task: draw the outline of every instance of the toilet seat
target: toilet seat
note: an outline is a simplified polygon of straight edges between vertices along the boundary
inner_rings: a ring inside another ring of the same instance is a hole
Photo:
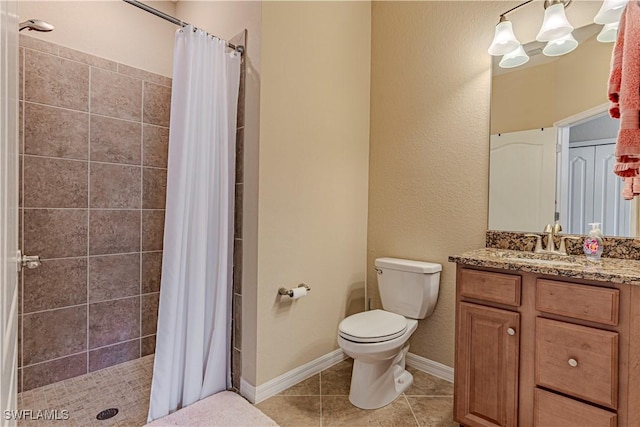
[[[378,343],[392,340],[404,334],[407,329],[407,319],[403,316],[382,310],[377,309],[352,315],[342,320],[339,326],[339,335],[345,339],[357,343]]]

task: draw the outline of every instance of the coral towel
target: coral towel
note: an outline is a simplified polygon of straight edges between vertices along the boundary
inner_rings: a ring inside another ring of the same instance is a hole
[[[625,185],[623,191],[623,197],[629,200],[640,193],[640,179],[631,179],[640,175],[640,3],[636,1],[629,1],[621,18],[617,41],[614,47],[611,64],[608,94],[611,102],[609,111],[612,118],[620,118],[620,127],[615,151],[616,161],[614,168],[615,174],[625,178]]]

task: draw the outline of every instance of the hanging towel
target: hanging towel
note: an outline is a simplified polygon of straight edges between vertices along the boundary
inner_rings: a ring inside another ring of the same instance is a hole
[[[611,102],[609,110],[611,117],[620,119],[620,129],[618,135],[615,153],[616,157],[616,163],[614,167],[614,173],[622,177],[629,178],[640,176],[640,4],[636,1],[631,1],[627,5],[622,15],[617,40],[613,51],[609,84],[609,98]],[[631,198],[640,193],[640,183],[633,180],[626,180],[622,195],[626,198]]]
[[[622,195],[625,200],[632,200],[636,196],[640,195],[640,175],[635,177],[629,177],[623,178],[624,182],[624,186],[622,191]]]

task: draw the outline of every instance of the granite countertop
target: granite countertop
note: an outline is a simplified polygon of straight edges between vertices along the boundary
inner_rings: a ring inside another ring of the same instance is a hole
[[[640,261],[612,258],[602,258],[600,262],[590,262],[583,256],[572,255],[564,256],[549,254],[535,254],[531,252],[489,248],[483,248],[448,257],[448,261],[466,265],[535,273],[540,274],[614,283],[622,283],[636,285],[640,285]]]

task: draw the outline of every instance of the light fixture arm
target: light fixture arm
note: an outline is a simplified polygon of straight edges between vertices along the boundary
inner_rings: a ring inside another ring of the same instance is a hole
[[[505,15],[523,6],[532,2],[534,1],[532,0],[528,0],[500,14],[500,21],[498,22],[503,22],[507,20]],[[545,9],[546,7],[546,1],[551,1],[549,0],[545,0]],[[558,1],[560,0],[555,0]],[[572,0],[567,0],[570,1]]]

